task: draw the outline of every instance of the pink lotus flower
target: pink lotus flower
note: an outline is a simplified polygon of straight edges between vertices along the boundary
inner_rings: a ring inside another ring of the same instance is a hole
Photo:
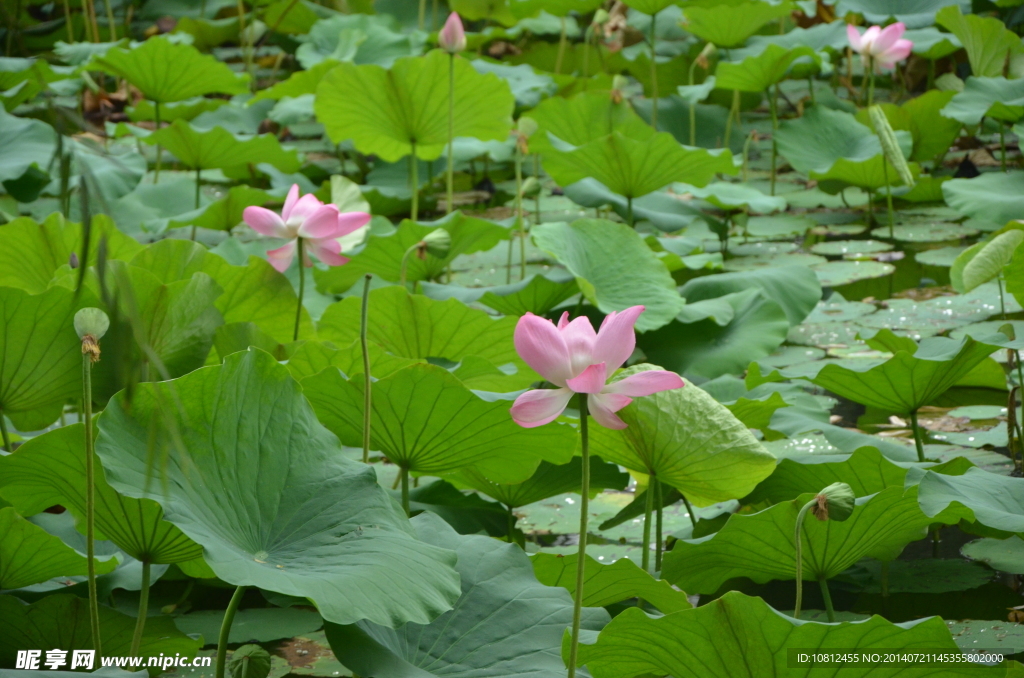
[[[362,212],[341,213],[336,205],[323,203],[311,193],[299,198],[299,187],[296,183],[291,187],[280,215],[263,207],[251,206],[244,209],[243,218],[248,225],[261,234],[290,240],[283,247],[267,251],[268,258],[273,267],[281,273],[288,269],[295,255],[299,238],[304,241],[304,265],[309,268],[313,264],[308,255],[309,251],[322,262],[331,266],[343,265],[349,260],[340,254],[341,246],[337,239],[355,231],[369,222],[372,215]]]
[[[634,323],[645,307],[635,306],[618,313],[614,312],[606,317],[596,334],[587,317],[579,317],[569,322],[567,313],[563,314],[557,327],[550,321],[529,313],[520,318],[514,336],[516,350],[529,366],[559,388],[531,390],[519,395],[510,411],[516,423],[528,429],[550,423],[562,413],[574,393],[588,393],[588,409],[598,423],[607,428],[622,429],[628,426],[614,413],[631,403],[633,398],[684,386],[683,380],[675,373],[662,370],[641,372],[609,384],[606,379],[627,360],[635,348]]]
[[[452,12],[449,16],[444,26],[439,34],[438,42],[440,47],[451,54],[455,54],[466,50],[466,39],[463,25],[460,17],[457,12]]]
[[[850,24],[847,25],[848,38],[852,49],[860,54],[865,61],[869,61],[877,68],[892,68],[897,62],[907,58],[911,52],[913,45],[912,41],[901,38],[907,28],[901,21],[883,29],[877,25],[869,27],[862,36],[856,27]]]

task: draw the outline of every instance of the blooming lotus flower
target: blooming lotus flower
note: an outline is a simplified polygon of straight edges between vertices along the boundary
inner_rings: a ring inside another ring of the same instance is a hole
[[[621,312],[608,314],[596,334],[588,318],[578,317],[570,322],[565,312],[556,327],[551,321],[529,313],[520,318],[514,336],[516,350],[529,366],[559,388],[531,390],[519,395],[510,411],[515,422],[528,429],[550,423],[562,413],[574,393],[588,394],[588,410],[598,423],[610,429],[624,429],[627,425],[614,413],[631,403],[633,398],[685,386],[680,376],[672,372],[657,370],[641,372],[609,384],[606,379],[627,360],[635,348],[634,325],[644,306],[634,306]]]
[[[877,68],[892,68],[897,62],[907,58],[911,52],[913,45],[912,41],[901,38],[907,28],[901,21],[883,29],[877,25],[869,27],[862,36],[856,27],[850,24],[847,25],[848,38],[852,49],[860,54],[865,61],[869,60]]]
[[[455,54],[466,50],[466,39],[463,25],[460,17],[457,12],[452,12],[449,16],[444,26],[440,32],[438,41],[440,47],[451,54]]]
[[[243,219],[248,225],[261,234],[290,240],[283,247],[267,251],[269,261],[276,270],[283,272],[289,268],[294,257],[299,239],[303,240],[304,248],[303,264],[308,267],[313,265],[308,256],[310,252],[322,262],[331,266],[343,265],[349,260],[340,254],[341,246],[337,239],[353,232],[369,222],[372,215],[362,212],[341,213],[336,205],[323,203],[311,193],[299,198],[299,187],[296,183],[290,189],[280,216],[271,210],[255,206],[244,208]]]

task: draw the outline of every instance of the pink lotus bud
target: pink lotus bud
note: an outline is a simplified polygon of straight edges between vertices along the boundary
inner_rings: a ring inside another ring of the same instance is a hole
[[[464,51],[466,47],[466,39],[463,24],[457,12],[452,12],[449,16],[444,26],[439,34],[439,46],[443,49],[451,54],[455,54]]]

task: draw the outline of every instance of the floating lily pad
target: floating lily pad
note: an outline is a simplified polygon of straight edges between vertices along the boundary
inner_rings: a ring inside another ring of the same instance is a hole
[[[806,216],[786,215],[775,215],[773,216],[756,216],[748,218],[747,227],[747,232],[752,235],[772,238],[777,237],[786,237],[794,235],[801,235],[814,226],[814,222]]]
[[[961,456],[976,466],[986,471],[1004,476],[1009,475],[1013,470],[1013,464],[1007,456],[990,450],[971,448],[953,445],[925,444],[925,457],[941,462],[946,462]],[[905,442],[909,445],[909,440]]]
[[[818,255],[827,256],[840,256],[877,253],[890,251],[894,248],[892,244],[874,240],[839,240],[819,243],[811,246],[811,252]]]
[[[319,630],[323,625],[323,620],[317,612],[293,607],[285,608],[268,607],[238,611],[232,624],[229,643],[266,642],[302,635]],[[208,644],[215,644],[224,614],[219,610],[203,610],[176,617],[174,621],[179,630],[187,634],[201,634]]]
[[[599,544],[587,543],[587,556],[592,558],[603,564],[611,564],[623,558],[627,558],[638,565],[642,564],[642,549],[638,546],[626,544]],[[573,555],[577,553],[578,547],[574,544],[566,546],[544,547],[539,552],[566,555]]]
[[[873,304],[862,302],[852,302],[843,301],[839,302],[820,302],[804,321],[808,323],[845,322],[873,313],[877,310]]]
[[[940,222],[936,223],[919,223],[898,225],[893,228],[893,239],[903,242],[946,242],[955,241],[974,236],[978,234],[977,229],[954,223]],[[872,230],[871,235],[877,238],[889,239],[889,226],[883,226]]]
[[[825,351],[814,347],[798,346],[783,346],[772,354],[758,361],[762,368],[785,367],[819,359],[826,357]]]
[[[794,242],[769,242],[751,242],[730,246],[730,253],[737,256],[775,256],[792,253],[800,247]]]
[[[1006,408],[998,405],[977,405],[960,407],[950,411],[947,416],[958,418],[965,417],[974,420],[993,419],[1006,414]]]
[[[888,593],[928,593],[935,594],[956,592],[977,588],[992,580],[993,572],[984,566],[959,559],[924,559],[910,561],[898,560],[892,561],[889,566],[888,581]],[[881,594],[881,562],[877,560],[867,560],[859,564],[845,574],[862,573],[867,574],[870,578],[861,589],[861,593]]]
[[[812,266],[826,263],[827,259],[816,255],[803,253],[793,253],[778,255],[764,255],[745,257],[740,257],[724,262],[724,268],[728,271],[745,271],[791,265]]]
[[[1003,422],[990,429],[960,432],[931,432],[931,437],[951,444],[975,448],[979,448],[984,446],[1005,447],[1008,443],[1008,431],[1006,422]]]
[[[994,569],[1014,574],[1024,574],[1024,540],[1016,536],[1004,540],[988,538],[977,540],[964,545],[961,550],[962,555],[987,564]]]
[[[999,331],[1000,328],[1008,324],[1013,327],[1017,337],[1024,337],[1024,321],[1020,320],[1014,320],[1010,321],[1002,320],[991,320],[971,324],[954,330],[949,335],[954,338],[960,338],[964,336],[971,336],[977,338],[988,336]]]
[[[762,445],[779,459],[807,455],[840,455],[844,452],[831,444],[822,433],[809,432],[775,441],[769,441]]]
[[[958,622],[954,621],[946,622],[956,644],[963,650],[977,649],[992,650],[997,650],[1007,655],[1020,651],[1024,646],[1024,624],[998,620],[967,620]]]
[[[787,336],[787,342],[795,344],[824,347],[829,346],[849,346],[864,343],[857,339],[858,327],[842,322],[811,323],[806,322],[791,329]]]
[[[873,314],[856,319],[855,323],[863,327],[878,329],[899,329],[913,332],[930,331],[934,333],[969,324],[973,321],[982,319],[978,316],[962,318],[957,311],[949,307],[934,304],[917,302],[906,299],[894,299],[887,302],[888,307],[880,310]]]
[[[965,246],[951,246],[927,250],[914,255],[915,260],[924,265],[940,267],[951,267],[958,256],[968,248]]]
[[[833,287],[847,284],[861,280],[883,277],[892,274],[896,268],[891,264],[868,260],[864,261],[836,261],[820,264],[812,267],[819,279],[823,287]]]

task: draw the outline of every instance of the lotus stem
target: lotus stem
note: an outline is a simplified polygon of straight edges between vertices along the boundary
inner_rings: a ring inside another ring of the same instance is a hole
[[[409,259],[414,252],[418,249],[420,243],[416,243],[407,249],[403,256],[400,266],[400,284],[403,288],[407,288],[407,270]]]
[[[371,423],[372,386],[371,371],[368,347],[368,309],[370,285],[372,274],[366,274],[364,278],[364,285],[362,298],[361,313],[360,339],[364,373],[364,406],[363,429],[363,463],[369,463],[369,454]]]
[[[868,90],[866,106],[869,108],[873,105],[874,101],[875,73],[873,57],[867,57],[868,77]]]
[[[923,442],[921,430],[918,423],[917,410],[915,410],[910,413],[912,428],[919,463],[920,462],[925,462]]]
[[[449,214],[454,210],[454,168],[453,145],[454,140],[455,80],[454,68],[455,58],[455,54],[450,54],[449,65],[449,91],[448,124],[448,145],[446,179],[446,213]]]
[[[419,193],[418,166],[416,150],[416,141],[412,139],[411,144],[410,163],[410,179],[412,192],[411,197],[411,205],[410,218],[414,221],[418,221],[418,205]]]
[[[752,130],[750,134],[746,137],[743,148],[743,154],[742,175],[744,183],[748,180],[749,168],[749,156],[750,146],[754,139],[757,133],[756,130]]]
[[[227,646],[229,641],[230,631],[233,621],[235,615],[245,592],[247,586],[238,586],[233,594],[225,611],[220,630],[217,649],[216,660],[215,678],[224,678],[225,674]]]
[[[200,183],[201,179],[201,168],[196,168],[196,177],[195,200],[194,198],[195,205],[195,209],[198,210],[200,206],[200,191],[201,187]],[[191,233],[191,241],[195,242],[197,230],[197,227],[195,223],[193,223]]]
[[[575,678],[577,665],[581,612],[584,595],[586,546],[587,542],[589,502],[590,469],[588,425],[588,409],[587,394],[582,393],[578,395],[579,401],[581,448],[582,471],[581,480],[580,527],[577,556],[577,568],[568,671],[568,678]]]
[[[409,490],[409,468],[403,465],[400,469],[401,497],[401,503],[407,517],[411,517]]]
[[[739,118],[740,100],[740,92],[737,90],[733,90],[733,96],[731,105],[728,116],[727,116],[723,142],[723,148],[728,148],[732,130],[733,119],[734,117]]]
[[[655,484],[656,494],[655,498],[656,504],[656,549],[655,572],[660,572],[662,565],[663,533],[663,509],[662,484],[655,478]]]
[[[1005,301],[1002,277],[1001,273],[996,276],[997,285],[999,293],[1001,312],[1004,320],[1007,320],[1007,314],[1005,305]]]
[[[680,493],[683,502],[686,508],[692,527],[696,528],[697,524],[697,520],[695,516],[694,512],[688,500],[684,494]]]
[[[769,101],[772,123],[772,141],[770,179],[770,195],[775,196],[777,165],[777,158],[778,154],[777,149],[778,113],[778,100],[779,87],[776,82],[773,93],[769,93]]]
[[[525,248],[525,234],[522,203],[523,199],[523,183],[522,164],[523,158],[521,149],[517,140],[515,155],[515,173],[517,189],[515,206],[516,216],[516,229],[520,237],[521,273],[521,279],[525,278],[526,269]],[[514,242],[510,239],[510,263],[511,261],[511,251]],[[509,279],[508,282],[511,282],[511,262],[508,274]]]
[[[936,526],[931,530],[932,546],[932,558],[936,559],[940,557],[941,531],[941,526]]]
[[[162,146],[157,143],[156,150],[156,164],[154,174],[154,184],[158,184],[161,166],[162,156]],[[155,131],[159,131],[161,126],[160,111],[160,101],[154,101],[154,105]]]
[[[635,224],[633,206],[633,200],[632,196],[627,196],[627,222],[630,227],[634,227]]]
[[[305,281],[304,245],[303,238],[297,238],[297,255],[299,270],[299,285],[293,336],[293,341],[297,341],[299,336],[300,324],[302,315]]]
[[[82,366],[83,388],[82,415],[86,461],[86,532],[87,566],[91,633],[93,645],[98,657],[102,655],[100,631],[98,594],[96,580],[95,557],[95,467],[92,420],[92,395],[91,372],[93,358],[98,356],[98,348],[95,354],[85,350],[85,340],[83,340]],[[94,341],[90,335],[86,335],[90,341]]]
[[[653,474],[649,476],[648,486],[645,491],[645,506],[642,545],[642,569],[646,572],[650,572],[650,556],[651,534],[651,526],[654,501],[656,479]]]
[[[63,0],[62,5],[63,3],[64,14],[68,33],[69,43],[74,44],[76,42],[70,10],[69,0]]]
[[[696,103],[691,103],[689,106],[689,115],[690,131],[689,140],[691,146],[696,146]],[[697,60],[695,59],[691,64],[688,73],[688,85],[692,87],[694,84],[695,69],[697,65]]]
[[[833,623],[836,621],[834,609],[828,585],[827,580],[824,576],[820,576],[818,580],[824,602],[829,623]]]
[[[559,44],[554,71],[556,75],[560,75],[561,73],[567,42],[567,20],[565,16],[561,16],[561,27]]]
[[[91,38],[92,42],[97,43],[101,41],[95,8],[94,0],[84,0],[88,24],[91,28]]]
[[[866,208],[867,210],[867,215],[866,219],[869,225],[873,224],[875,223],[873,207],[874,199],[874,190],[869,188],[868,191],[868,200]]]
[[[650,39],[651,53],[651,79],[652,101],[651,125],[657,131],[658,104],[659,96],[656,63],[656,19],[657,13],[655,12],[651,17]]]
[[[148,612],[148,608],[151,580],[151,563],[147,560],[142,560],[142,578],[137,620],[129,652],[130,656],[138,656]]]
[[[419,0],[418,15],[418,29],[421,31],[425,30],[426,8],[426,0]]]
[[[794,537],[795,553],[796,585],[796,596],[794,610],[794,618],[799,619],[802,603],[803,594],[802,563],[802,529],[805,517],[808,511],[817,503],[817,499],[813,498],[800,509],[797,515],[795,526],[795,533]]]
[[[888,160],[883,157],[883,175],[886,186],[887,206],[889,221],[889,235],[890,239],[894,239],[895,214],[893,205],[892,192],[892,187],[889,181],[888,169],[887,166]]]
[[[814,81],[813,76],[808,76],[808,84],[810,96],[810,101],[812,105],[816,105],[816,97],[814,85]]]
[[[541,171],[540,158],[539,154],[533,154],[533,175],[537,180],[539,185]],[[535,200],[535,224],[541,224],[541,210],[540,206],[541,198],[541,191],[539,188]]]
[[[244,0],[238,0],[237,5],[239,32],[239,41],[242,49],[244,62],[245,72],[252,77],[252,45],[246,35],[245,12]]]
[[[105,6],[108,24],[109,41],[114,42],[117,40],[116,29],[112,4],[111,0],[105,0]]]
[[[1000,148],[1001,152],[1000,162],[1002,171],[1007,172],[1005,130],[1006,125],[1002,120],[999,124]]]
[[[13,452],[13,449],[6,423],[2,410],[0,410],[0,436],[2,439],[4,450],[8,452]]]

